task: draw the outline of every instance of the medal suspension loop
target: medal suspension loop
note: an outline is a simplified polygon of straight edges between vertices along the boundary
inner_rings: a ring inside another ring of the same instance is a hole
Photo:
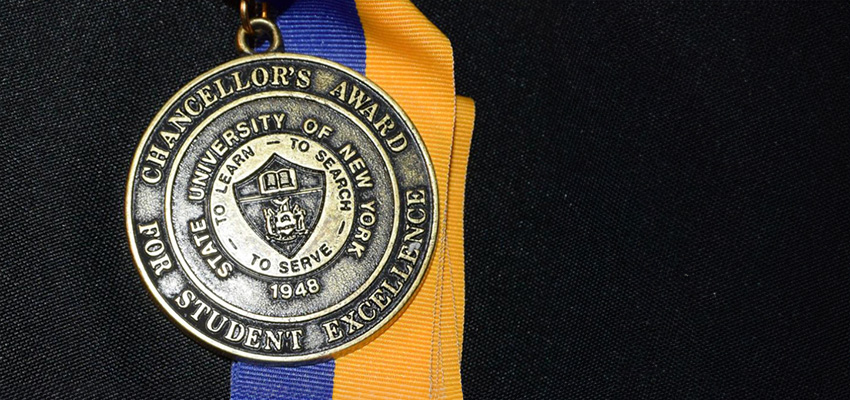
[[[236,41],[237,48],[242,54],[250,55],[256,53],[250,42],[256,43],[256,39],[265,35],[270,37],[270,44],[266,52],[283,51],[283,42],[280,32],[275,23],[268,19],[268,5],[265,1],[260,3],[261,7],[254,1],[245,0],[241,0],[240,5],[240,14],[241,24],[237,32]],[[259,9],[259,17],[252,18],[252,13],[256,14]],[[252,36],[254,40],[249,40]]]

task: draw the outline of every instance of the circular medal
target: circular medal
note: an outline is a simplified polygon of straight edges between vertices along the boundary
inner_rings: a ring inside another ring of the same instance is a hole
[[[435,245],[438,203],[433,168],[418,132],[400,107],[375,84],[351,69],[323,59],[286,52],[245,56],[202,74],[173,96],[151,122],[136,151],[129,176],[126,203],[126,220],[131,250],[142,279],[160,307],[183,329],[206,345],[237,358],[270,362],[300,362],[332,356],[376,334],[400,312],[419,286]]]

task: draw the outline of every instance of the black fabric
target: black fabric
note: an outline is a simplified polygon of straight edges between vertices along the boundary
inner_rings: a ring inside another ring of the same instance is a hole
[[[559,2],[415,0],[415,4],[454,42],[458,91],[476,99],[478,111],[467,186],[467,312],[463,375],[467,399],[637,398],[845,398],[850,395],[849,208],[850,7],[846,2],[798,4],[673,2],[632,4]],[[174,91],[199,73],[236,56],[232,44],[238,16],[232,1],[95,1],[86,2],[3,2],[0,110],[0,178],[0,226],[5,235],[0,250],[0,398],[226,399],[229,387],[229,361],[202,348],[181,333],[159,313],[137,277],[126,244],[123,225],[124,180],[133,150],[149,120]]]

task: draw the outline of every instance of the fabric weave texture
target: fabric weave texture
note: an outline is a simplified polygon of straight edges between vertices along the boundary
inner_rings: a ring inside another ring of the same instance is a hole
[[[475,98],[477,114],[466,188],[466,313],[462,374],[466,399],[628,398],[632,399],[733,398],[841,399],[850,396],[850,231],[850,112],[850,5],[846,2],[781,3],[765,2],[612,2],[415,0],[415,4],[448,36],[454,46],[457,92]],[[125,239],[123,216],[124,185],[133,150],[150,119],[173,92],[197,75],[236,56],[233,43],[239,15],[232,0],[76,2],[3,2],[0,108],[0,227],[5,234],[0,250],[0,399],[228,399],[230,363],[182,334],[156,308],[136,274]]]

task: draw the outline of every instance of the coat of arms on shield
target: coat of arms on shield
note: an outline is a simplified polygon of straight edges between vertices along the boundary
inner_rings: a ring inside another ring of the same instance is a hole
[[[303,209],[291,197],[287,197],[282,200],[271,200],[274,204],[278,205],[278,209],[270,208],[264,208],[263,211],[265,217],[266,227],[266,237],[272,241],[287,242],[294,240],[298,237],[307,233],[304,221],[305,213]]]
[[[234,193],[242,215],[249,223],[256,233],[283,254],[289,257],[293,256],[309,237],[321,214],[324,200],[325,177],[323,172],[290,162],[275,153],[262,166],[242,180],[234,184]]]

